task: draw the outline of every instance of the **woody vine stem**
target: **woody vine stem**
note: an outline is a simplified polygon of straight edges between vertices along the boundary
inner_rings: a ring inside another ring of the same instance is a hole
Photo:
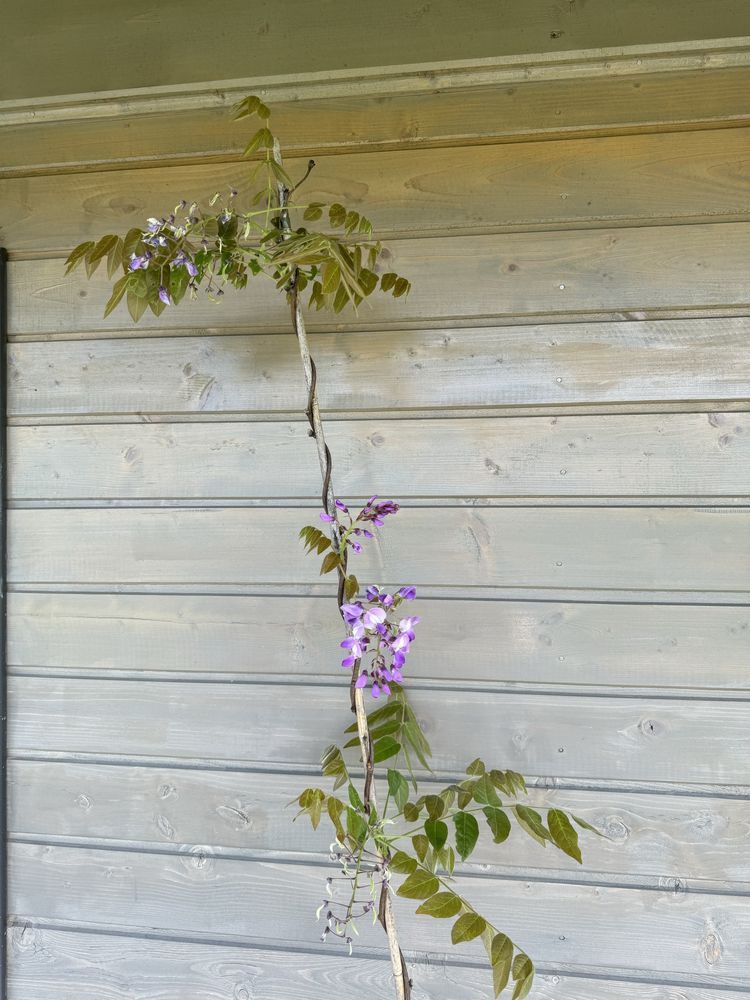
[[[325,439],[317,392],[317,367],[310,351],[298,288],[298,271],[292,272],[287,288],[293,326],[299,347],[308,393],[306,413],[310,427],[310,434],[316,441],[323,483],[321,499],[324,510],[335,519],[330,522],[331,537],[334,548],[340,549],[340,538],[336,520],[335,495],[332,482],[332,455]],[[365,773],[363,801],[365,811],[368,816],[376,804],[374,782],[373,747],[364,701],[364,690],[356,686],[360,664],[358,660],[353,669],[350,687],[352,707],[356,717],[360,747]],[[408,1000],[411,996],[411,984],[405,959],[398,941],[395,918],[388,883],[383,881],[380,888],[378,918],[386,934],[398,1000]],[[285,233],[291,230],[288,209],[289,190],[279,181],[278,190],[281,228]],[[344,549],[344,559],[338,567],[338,585],[337,594],[339,609],[345,602],[345,589],[347,557]],[[273,151],[275,161],[281,165],[282,161],[279,145],[276,140]],[[309,172],[313,164],[310,160]]]
[[[302,296],[307,291],[307,307],[339,313],[350,305],[355,309],[376,290],[398,299],[410,292],[409,280],[391,271],[380,272],[385,256],[367,217],[338,203],[292,204],[292,196],[315,167],[312,160],[296,185],[283,166],[280,145],[268,126],[270,111],[257,96],[249,96],[235,108],[235,119],[260,118],[261,125],[247,144],[245,155],[254,159],[250,183],[260,174],[265,181],[241,209],[239,190],[211,196],[208,210],[182,199],[169,216],[151,218],[123,236],[111,234],[79,244],[68,257],[68,272],[83,263],[90,278],[105,259],[110,280],[121,270],[105,309],[105,317],[124,299],[134,323],[149,309],[155,316],[202,292],[218,303],[227,284],[241,291],[258,275],[272,280],[289,305],[308,392],[306,414],[318,453],[322,482],[320,520],[327,524],[329,534],[310,524],[299,532],[308,552],[323,556],[321,574],[337,572],[337,603],[345,628],[343,668],[349,672],[348,696],[356,721],[345,732],[356,734],[342,746],[330,745],[321,760],[323,777],[333,780],[333,793],[307,787],[295,801],[316,830],[325,812],[332,828],[331,859],[339,864],[340,874],[329,877],[318,914],[325,922],[322,938],[343,941],[351,950],[358,919],[369,914],[386,932],[397,1000],[410,1000],[412,985],[397,934],[392,894],[392,876],[406,876],[396,890],[398,896],[419,902],[417,913],[453,923],[450,937],[454,946],[480,939],[490,962],[495,998],[512,982],[512,1000],[523,1000],[532,988],[534,970],[530,957],[470,904],[454,885],[456,859],[466,862],[479,841],[481,817],[494,844],[503,844],[515,829],[543,846],[551,845],[581,863],[577,828],[594,830],[585,820],[550,807],[545,818],[523,800],[527,793],[524,778],[515,771],[488,768],[479,757],[467,766],[465,776],[438,789],[430,767],[431,748],[405,692],[403,671],[419,616],[397,617],[403,604],[416,598],[416,586],[403,586],[394,593],[371,584],[362,596],[359,581],[348,569],[349,549],[356,554],[399,504],[372,497],[355,516],[333,490],[331,453],[325,439],[317,391],[318,378],[305,327]],[[346,763],[347,750],[357,750],[365,773],[361,795]],[[388,760],[384,801],[379,809],[375,783],[376,765]],[[367,686],[380,704],[369,712],[364,705]],[[418,794],[425,773],[431,776],[427,794]],[[309,228],[326,214],[326,232]],[[442,734],[438,714],[433,723],[438,739]],[[334,794],[345,785],[349,802]]]

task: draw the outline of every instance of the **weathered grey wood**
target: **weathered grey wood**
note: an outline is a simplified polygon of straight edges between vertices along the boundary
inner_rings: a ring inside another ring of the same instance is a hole
[[[464,407],[749,399],[750,318],[717,318],[491,327],[431,331],[407,330],[360,335],[319,333],[311,338],[315,356],[328,377],[319,386],[323,409],[405,411],[427,407]],[[292,334],[259,335],[152,337],[134,344],[131,338],[14,342],[9,349],[9,410],[15,416],[81,414],[245,413],[251,411],[303,411],[305,399],[296,343]]]
[[[359,556],[353,567],[362,580],[452,586],[503,586],[537,588],[584,588],[656,590],[740,590],[750,588],[750,511],[745,508],[692,509],[558,508],[553,514],[545,508],[405,509],[395,518],[379,540]],[[202,584],[315,582],[319,580],[317,559],[302,558],[298,530],[315,518],[311,510],[221,508],[213,509],[18,509],[10,511],[9,581],[13,582],[78,583],[190,583],[198,591]]]
[[[747,706],[744,702],[603,697],[596,699],[555,695],[462,690],[459,680],[454,691],[415,689],[414,701],[433,748],[435,768],[460,772],[468,761],[479,755],[531,775],[741,784],[747,780]],[[29,750],[212,759],[270,764],[315,763],[334,733],[348,726],[352,718],[342,694],[346,680],[333,655],[323,684],[243,684],[73,679],[43,676],[12,677],[11,689],[17,707],[9,729],[9,748],[16,754]],[[444,711],[448,697],[451,711]]]
[[[667,605],[460,601],[419,598],[414,607],[423,619],[414,653],[416,676],[446,680],[455,677],[459,660],[464,679],[519,684],[616,686],[746,690],[750,681],[745,669],[750,618],[747,608]],[[77,670],[172,672],[175,678],[190,672],[203,673],[305,675],[326,672],[340,640],[340,621],[330,597],[281,597],[183,596],[120,594],[13,594],[9,595],[9,664],[16,667],[46,667]]]
[[[388,79],[350,81],[350,95],[317,96],[309,79],[300,81],[286,97],[271,90],[274,129],[289,155],[307,156],[331,152],[465,145],[748,125],[750,117],[746,98],[750,74],[746,65],[728,66],[726,56],[716,52],[678,57],[648,53],[622,55],[622,51],[601,54],[592,66],[591,53],[579,54],[579,61],[543,76],[538,66],[516,65],[510,79],[477,86],[477,75],[470,72],[455,86],[439,69],[431,90],[424,92],[424,76],[397,81],[402,93],[388,93],[396,85]],[[0,147],[0,175],[22,175],[217,160],[238,160],[247,140],[248,128],[231,122],[228,104],[220,95],[203,93],[198,100],[165,97],[109,103],[104,117],[99,102],[80,111],[76,104],[44,119],[33,106],[22,124],[3,126]],[[653,72],[663,61],[669,72]]]
[[[287,803],[318,778],[309,776],[91,764],[70,762],[10,760],[11,813],[8,827],[12,837],[80,838],[81,842],[108,838],[127,843],[157,844],[183,852],[185,845],[210,844],[216,852],[292,851],[300,854],[328,852],[331,833],[324,823],[314,833],[307,822],[292,822],[295,812]],[[575,875],[582,880],[640,880],[684,893],[715,886],[730,890],[750,887],[750,831],[746,801],[685,795],[531,789],[528,800],[535,808],[562,808],[584,818],[606,834],[602,837],[584,837],[585,867]],[[570,880],[574,866],[556,851],[544,850],[516,829],[501,848],[483,836],[472,857],[472,865],[493,866],[492,871],[521,876],[528,870]]]
[[[390,243],[389,265],[413,280],[413,292],[396,301],[383,295],[373,296],[371,306],[363,305],[358,315],[343,318],[347,328],[366,329],[374,320],[395,326],[405,321],[427,326],[430,320],[472,319],[532,315],[635,313],[635,319],[665,308],[750,307],[750,287],[746,265],[750,249],[750,223],[737,223],[453,237],[448,245],[436,239],[407,239]],[[106,319],[101,315],[110,290],[105,274],[97,273],[90,283],[80,271],[66,278],[59,259],[18,261],[10,266],[9,329],[14,334],[49,334],[71,330],[114,330],[130,325],[117,309]],[[220,305],[205,298],[168,310],[143,328],[174,329],[190,324],[212,327],[288,330],[287,306],[268,279],[260,278],[250,294],[229,289]],[[312,328],[321,326],[320,314],[310,316]]]
[[[322,995],[346,995],[354,989],[361,1000],[381,1000],[392,987],[390,965],[385,957],[379,960],[362,949],[350,959],[337,948],[311,951],[264,950],[260,943],[247,947],[67,931],[23,920],[13,925],[9,936],[12,958],[9,1000],[26,1000],[31,993],[35,1000],[102,1000],[183,1000],[197,996],[204,1000],[223,1000],[227,997],[249,1000],[256,994],[266,1000],[320,1000]],[[597,978],[578,978],[545,969],[534,977],[534,1000],[602,1000],[602,996],[631,1000],[741,1000],[746,991],[687,985],[678,988],[668,985]],[[487,969],[478,964],[449,965],[432,954],[414,957],[409,964],[415,981],[414,1000],[478,1000],[488,995]]]
[[[740,128],[688,133],[673,133],[524,144],[388,151],[320,157],[298,201],[340,201],[361,207],[372,220],[379,236],[477,231],[531,227],[606,226],[614,223],[692,221],[702,216],[744,220],[750,215],[750,131]],[[169,213],[180,197],[206,199],[216,190],[237,187],[241,205],[250,189],[247,169],[238,164],[215,164],[8,179],[3,184],[3,235],[6,248],[16,253],[66,251],[84,239],[98,239],[102,232],[144,226],[148,215]],[[285,163],[293,178],[306,172],[305,159],[291,159]]]
[[[53,919],[115,924],[134,929],[166,927],[173,932],[264,938],[280,944],[318,946],[320,929],[313,916],[324,891],[326,867],[244,862],[212,857],[210,848],[198,848],[178,856],[64,848],[30,844],[14,844],[11,853],[11,912],[17,917],[44,916]],[[746,958],[750,940],[750,912],[746,898],[700,893],[675,893],[670,886],[662,892],[480,877],[459,880],[458,886],[487,917],[504,929],[543,966],[574,972],[582,966],[625,976],[663,977],[676,973],[726,985],[750,987]],[[413,904],[397,898],[398,921],[414,950],[446,951],[449,928],[413,915]],[[382,943],[377,930],[361,922],[360,946]],[[482,945],[462,946],[462,955],[479,959]]]
[[[374,483],[381,492],[402,496],[443,497],[480,496],[489,497],[642,497],[644,502],[663,496],[750,496],[750,412],[637,415],[366,421],[333,422],[326,436],[337,463],[336,485],[343,496],[368,496]],[[313,462],[307,422],[293,422],[34,426],[13,428],[10,433],[10,491],[12,499],[114,499],[290,497],[313,498],[320,493],[319,474]]]

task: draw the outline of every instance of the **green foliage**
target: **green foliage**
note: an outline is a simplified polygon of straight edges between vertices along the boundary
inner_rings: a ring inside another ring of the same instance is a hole
[[[372,222],[357,211],[338,203],[327,206],[319,201],[296,208],[290,198],[297,186],[281,164],[276,138],[269,127],[270,109],[254,94],[236,104],[233,117],[238,122],[254,117],[262,122],[244,147],[244,156],[257,159],[253,180],[260,170],[264,176],[244,209],[237,204],[235,191],[223,199],[218,191],[208,201],[207,209],[181,202],[168,217],[150,220],[145,229],[131,229],[124,237],[113,233],[79,245],[68,255],[66,274],[83,264],[90,278],[105,258],[109,280],[122,271],[105,308],[105,317],[125,298],[131,318],[137,323],[149,308],[158,317],[168,305],[178,304],[188,292],[193,299],[202,288],[211,298],[219,299],[227,285],[243,290],[251,278],[262,274],[272,279],[280,290],[307,291],[309,306],[338,313],[351,304],[355,309],[377,289],[398,299],[410,290],[409,280],[392,272],[377,274],[382,255],[381,243],[372,240]],[[330,232],[310,230],[306,225],[326,218]],[[294,225],[294,213],[299,213],[301,225]]]

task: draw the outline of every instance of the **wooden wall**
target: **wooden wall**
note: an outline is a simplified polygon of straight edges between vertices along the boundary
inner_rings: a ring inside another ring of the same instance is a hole
[[[536,77],[509,64],[455,78],[446,70],[379,81],[275,82],[279,130],[293,142],[292,173],[315,154],[309,198],[344,199],[370,214],[414,288],[408,300],[376,301],[356,317],[311,317],[340,494],[356,501],[377,490],[405,507],[361,562],[360,579],[419,585],[423,620],[409,683],[444,777],[478,752],[530,775],[533,802],[570,808],[605,830],[606,840],[586,839],[584,868],[515,836],[501,849],[483,848],[462,875],[466,891],[538,961],[537,1000],[731,1000],[750,990],[750,816],[747,799],[750,548],[750,120],[748,52],[728,51],[582,59]],[[74,243],[244,176],[236,155],[243,134],[225,121],[232,88],[218,96],[137,95],[119,104],[93,101],[7,112],[1,120],[3,237],[12,252],[10,319],[11,1000],[317,1000],[322,996],[388,997],[390,973],[379,938],[366,934],[354,960],[319,942],[314,916],[326,873],[326,835],[312,836],[282,808],[315,772],[319,749],[349,720],[336,667],[338,628],[329,585],[301,555],[296,531],[316,513],[317,463],[301,414],[305,393],[285,309],[267,288],[168,311],[134,330],[121,310],[102,320],[105,281],[63,277],[62,257]],[[490,995],[480,951],[447,952],[446,930],[398,905],[406,948],[414,957],[415,999],[466,1000]]]

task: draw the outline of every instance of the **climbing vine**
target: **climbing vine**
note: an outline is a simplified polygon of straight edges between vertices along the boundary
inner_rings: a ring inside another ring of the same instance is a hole
[[[409,1000],[412,986],[396,928],[393,894],[418,902],[416,913],[451,922],[451,941],[456,946],[481,938],[491,967],[494,997],[512,986],[512,1000],[520,1000],[530,992],[535,968],[523,948],[476,910],[457,887],[456,866],[469,860],[483,832],[498,846],[513,836],[528,836],[543,847],[548,844],[581,863],[578,828],[596,832],[587,822],[555,808],[543,814],[527,804],[525,779],[517,772],[487,766],[480,758],[470,762],[463,777],[439,788],[431,771],[431,748],[408,697],[407,657],[417,638],[421,618],[408,612],[417,590],[409,584],[390,590],[360,583],[348,564],[399,509],[397,503],[373,496],[355,513],[333,490],[333,459],[325,440],[317,393],[318,372],[308,344],[303,308],[339,313],[378,292],[397,298],[409,293],[409,280],[384,266],[385,254],[367,217],[338,203],[300,202],[296,195],[315,165],[311,159],[303,176],[294,180],[284,166],[279,142],[270,129],[270,109],[255,95],[236,105],[235,120],[253,119],[258,124],[243,153],[250,161],[252,196],[242,205],[236,189],[213,193],[205,205],[183,198],[167,216],[155,216],[123,235],[109,234],[77,246],[67,259],[68,272],[83,265],[89,278],[103,265],[113,283],[105,317],[123,301],[136,324],[149,309],[155,316],[201,294],[220,302],[227,285],[241,290],[261,279],[270,280],[288,302],[308,392],[306,413],[321,468],[322,484],[320,521],[299,531],[306,552],[321,557],[320,573],[337,575],[336,598],[342,621],[341,666],[347,677],[346,691],[355,719],[341,742],[324,750],[320,766],[328,788],[308,787],[295,799],[300,812],[316,830],[322,821],[331,824],[333,874],[328,878],[318,912],[323,939],[339,939],[351,950],[359,920],[370,917],[381,925],[387,936],[397,998]],[[386,790],[381,802],[376,798],[376,783]],[[430,775],[429,791],[421,792],[423,779]]]

